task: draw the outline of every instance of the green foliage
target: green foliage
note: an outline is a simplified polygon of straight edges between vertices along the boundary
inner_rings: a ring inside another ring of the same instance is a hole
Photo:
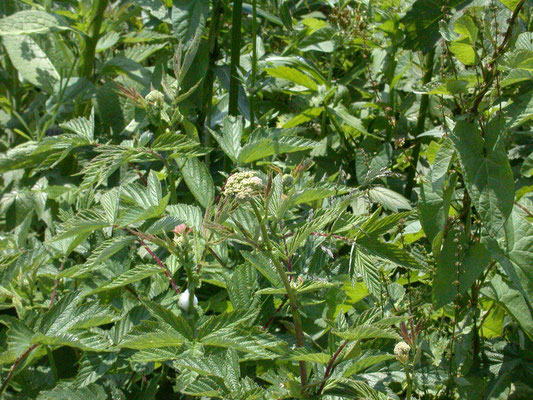
[[[7,399],[344,399],[405,400],[533,398],[533,286],[533,122],[531,2],[520,0],[251,1],[206,0],[56,1],[5,0],[0,2],[0,225],[0,397]]]

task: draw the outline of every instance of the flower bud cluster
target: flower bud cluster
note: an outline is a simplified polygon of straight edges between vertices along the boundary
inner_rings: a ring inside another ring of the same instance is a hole
[[[165,98],[164,94],[163,93],[159,91],[154,89],[155,90],[151,90],[146,96],[145,99],[148,104],[154,107],[159,108],[164,104]]]
[[[408,361],[410,351],[410,347],[407,343],[402,341],[402,342],[397,343],[394,348],[394,353],[396,357],[399,361],[404,363]]]
[[[228,179],[225,186],[224,192],[226,196],[233,196],[237,199],[242,200],[248,199],[260,194],[264,187],[262,180],[257,175],[254,171],[246,171],[233,174]]]

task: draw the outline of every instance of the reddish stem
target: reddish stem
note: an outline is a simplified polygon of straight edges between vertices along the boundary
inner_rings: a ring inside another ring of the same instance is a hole
[[[136,297],[139,302],[143,302],[142,301],[140,297],[136,291],[132,288],[130,286],[126,285],[125,288],[127,290],[135,297]]]
[[[17,368],[22,362],[38,345],[39,344],[34,344],[28,348],[14,363],[11,368],[9,373],[4,382],[0,388],[0,397],[2,396],[9,383],[13,376],[15,371]]]
[[[226,263],[222,260],[210,246],[207,246],[207,248],[209,251],[216,259],[224,268],[228,268]]]
[[[533,214],[525,207],[519,203],[518,202],[514,202],[514,204],[523,210],[529,217],[533,217]]]
[[[320,395],[325,387],[326,381],[329,377],[333,369],[334,364],[339,355],[346,345],[347,345],[348,341],[345,340],[339,347],[330,360],[328,364],[321,384],[318,390],[317,394]]]
[[[279,312],[285,304],[287,302],[288,298],[286,295],[285,297],[280,305],[275,311],[274,313],[267,322],[262,328],[262,330],[266,330],[268,327],[273,321],[277,313],[279,313]]]
[[[169,270],[168,269],[157,256],[144,242],[141,238],[137,238],[139,242],[152,257],[159,266],[164,270],[165,274],[168,278],[175,292],[180,296],[181,292],[179,288],[175,282]]]
[[[150,235],[146,235],[140,232],[138,232],[128,228],[123,228],[123,230],[137,237],[139,242],[151,256],[160,267],[164,270],[165,274],[168,278],[175,292],[179,295],[181,292],[168,269],[162,262],[156,254],[145,244],[144,240],[152,241],[154,238]]]
[[[130,167],[136,171],[140,179],[145,187],[147,186],[147,181],[143,174],[142,173],[135,165],[135,164],[130,162],[129,165]]]

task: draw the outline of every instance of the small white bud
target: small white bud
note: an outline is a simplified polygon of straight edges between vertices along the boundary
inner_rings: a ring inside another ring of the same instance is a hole
[[[185,290],[180,296],[178,302],[178,307],[185,311],[188,311],[190,303],[189,302],[190,294],[188,290]],[[196,296],[195,295],[193,301],[195,308],[198,304],[198,300]]]

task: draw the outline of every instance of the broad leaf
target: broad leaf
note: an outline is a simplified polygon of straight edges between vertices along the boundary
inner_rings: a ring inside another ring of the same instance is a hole
[[[514,199],[514,184],[512,171],[504,148],[505,132],[505,127],[503,119],[493,119],[486,127],[483,133],[476,124],[463,121],[458,122],[453,132],[452,139],[457,149],[461,163],[464,169],[466,187],[474,205],[491,235],[497,236],[500,230],[511,213]]]

